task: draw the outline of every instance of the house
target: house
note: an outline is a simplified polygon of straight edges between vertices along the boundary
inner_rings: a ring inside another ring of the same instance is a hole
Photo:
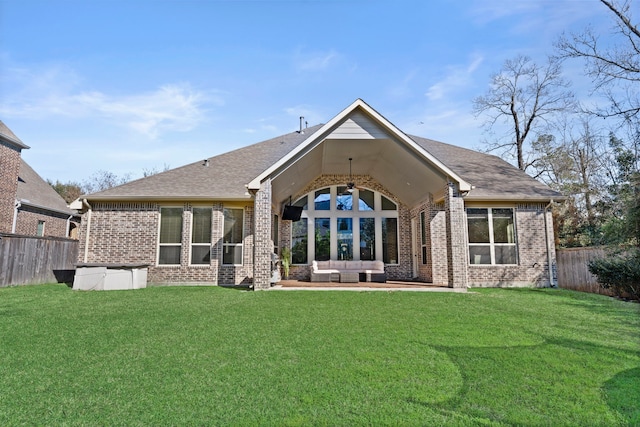
[[[67,237],[76,238],[80,217],[76,211],[70,209],[60,195],[29,166],[21,157],[22,150],[29,148],[0,120],[0,233],[7,233],[34,236]]]
[[[561,195],[497,157],[415,136],[407,135],[359,98],[327,123],[306,128],[204,160],[83,197],[83,215],[80,234],[80,262],[149,264],[149,282],[163,283],[253,284],[254,289],[265,289],[271,286],[272,254],[289,247],[293,256],[290,277],[308,281],[313,260],[383,261],[388,280],[418,280],[448,287],[494,286],[547,286],[555,284],[555,255],[552,218],[549,205]]]

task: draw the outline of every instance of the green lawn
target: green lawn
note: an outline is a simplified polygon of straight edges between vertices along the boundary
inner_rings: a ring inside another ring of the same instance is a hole
[[[213,287],[160,287],[134,291],[74,292],[62,284],[0,289],[0,425],[512,425],[589,426],[640,425],[640,305],[595,295],[558,290],[482,290],[465,294],[396,292],[249,292]]]

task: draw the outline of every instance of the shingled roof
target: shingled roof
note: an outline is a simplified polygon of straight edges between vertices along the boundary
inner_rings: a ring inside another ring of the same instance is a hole
[[[457,173],[466,181],[472,185],[472,190],[465,196],[465,200],[556,200],[565,198],[560,194],[499,157],[452,145],[416,136],[410,136],[413,140]]]
[[[69,208],[63,198],[44,180],[23,160],[21,160],[16,197],[23,205],[27,205],[59,213],[71,215],[77,215],[77,213]]]
[[[176,199],[191,200],[215,199],[220,200],[249,199],[245,185],[284,156],[320,127],[319,125],[307,129],[304,133],[294,132],[177,168],[92,194],[87,199],[115,200],[119,199],[162,200]]]
[[[245,186],[296,147],[323,125],[308,128],[304,133],[294,132],[174,169],[134,181],[83,197],[93,200],[117,200],[122,199],[133,200],[229,200],[248,199],[249,195]],[[483,153],[420,137],[408,135],[415,142],[473,186],[472,190],[466,195],[467,200],[546,200],[562,198],[561,194],[553,190],[496,156]]]

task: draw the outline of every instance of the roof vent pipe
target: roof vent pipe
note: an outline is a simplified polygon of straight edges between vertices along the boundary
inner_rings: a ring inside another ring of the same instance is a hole
[[[299,133],[304,134],[304,130],[303,126],[304,120],[304,116],[300,116],[300,126]]]
[[[209,159],[204,159],[203,166],[208,167],[209,165]]]

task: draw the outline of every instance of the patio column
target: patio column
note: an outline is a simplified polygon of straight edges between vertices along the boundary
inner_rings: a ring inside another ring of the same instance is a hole
[[[271,276],[271,255],[273,252],[273,243],[271,239],[271,179],[266,179],[261,185],[255,196],[254,205],[254,263],[253,280],[254,290],[262,290],[269,289]]]
[[[454,288],[466,288],[468,281],[467,239],[466,232],[467,226],[465,221],[464,208],[464,201],[457,191],[452,182],[447,185],[444,201],[445,203],[445,214],[447,242],[448,276],[448,286]]]

